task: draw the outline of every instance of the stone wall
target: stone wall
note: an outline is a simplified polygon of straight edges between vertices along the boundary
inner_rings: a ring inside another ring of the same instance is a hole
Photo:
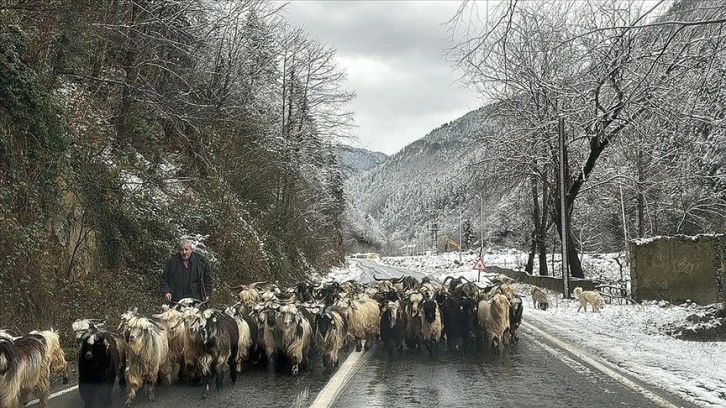
[[[726,268],[726,234],[713,235],[677,236],[634,240],[629,243],[630,258],[632,297],[637,300],[664,300],[674,303],[681,303],[689,299],[703,305],[724,301],[724,272]]]

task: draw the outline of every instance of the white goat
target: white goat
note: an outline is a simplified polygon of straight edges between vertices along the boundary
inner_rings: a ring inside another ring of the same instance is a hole
[[[128,343],[128,356],[127,379],[129,390],[125,405],[129,408],[136,395],[138,389],[145,386],[147,397],[150,401],[154,401],[154,388],[158,379],[165,385],[171,384],[171,362],[169,358],[169,350],[166,330],[157,323],[136,313],[136,308],[122,314],[122,321],[121,326],[125,328],[124,335]]]
[[[361,351],[363,347],[361,342],[365,339],[365,351],[372,347],[374,339],[377,338],[380,332],[380,311],[378,301],[371,299],[366,299],[354,300],[346,298],[338,301],[335,308],[341,313],[348,323],[348,337],[356,342],[356,351]]]
[[[178,376],[181,381],[183,379],[184,357],[184,351],[185,337],[187,337],[187,332],[186,327],[183,323],[183,314],[181,311],[171,308],[167,305],[162,305],[162,313],[152,315],[153,318],[161,322],[166,332],[169,350],[169,358],[172,369],[179,365],[178,370]]]
[[[510,324],[509,319],[509,310],[510,304],[506,296],[502,294],[495,294],[491,300],[483,300],[479,302],[477,315],[481,331],[481,337],[483,337],[487,345],[494,349],[499,353],[503,345],[507,345],[508,341],[505,336],[509,329]]]
[[[46,351],[44,357],[50,371],[60,374],[62,377],[62,383],[67,384],[69,380],[69,374],[68,365],[65,358],[65,354],[60,344],[60,338],[56,331],[51,328],[50,330],[36,331],[32,331],[28,334],[42,337],[46,345]]]

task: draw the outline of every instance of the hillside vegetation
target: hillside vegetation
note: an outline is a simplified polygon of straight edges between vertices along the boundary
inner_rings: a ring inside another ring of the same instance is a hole
[[[260,1],[230,2],[187,1],[113,1],[83,2],[60,0],[39,2],[9,1],[0,6],[0,253],[4,266],[0,272],[0,327],[20,333],[53,325],[67,337],[72,320],[81,317],[116,318],[130,306],[138,306],[141,311],[156,310],[162,299],[158,289],[162,263],[175,252],[180,238],[191,238],[212,263],[216,289],[212,301],[218,305],[231,300],[225,286],[260,280],[293,281],[340,264],[343,259],[341,216],[344,208],[341,167],[332,145],[348,135],[352,117],[346,105],[354,95],[340,87],[345,76],[334,63],[334,51],[286,23],[277,4]]]

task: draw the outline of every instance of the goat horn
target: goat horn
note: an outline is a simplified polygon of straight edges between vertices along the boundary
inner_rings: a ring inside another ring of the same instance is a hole
[[[265,281],[259,281],[251,284],[249,286],[250,289],[256,289],[256,286],[260,284],[265,284],[269,282]]]
[[[232,287],[228,287],[230,290],[234,291],[243,289],[248,287],[247,285],[243,284]]]

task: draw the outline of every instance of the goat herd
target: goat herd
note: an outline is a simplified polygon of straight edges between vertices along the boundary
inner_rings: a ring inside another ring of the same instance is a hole
[[[106,329],[103,320],[79,319],[72,324],[80,348],[78,360],[79,390],[86,407],[112,407],[112,389],[117,376],[122,390],[127,390],[125,405],[130,406],[140,388],[144,387],[148,398],[153,401],[155,384],[171,384],[174,371],[181,382],[203,385],[203,395],[208,395],[212,378],[219,389],[228,370],[233,383],[244,365],[266,365],[272,370],[283,368],[295,376],[307,362],[312,350],[321,356],[323,365],[327,370],[338,365],[340,349],[348,344],[355,345],[355,351],[368,350],[378,338],[392,361],[404,349],[426,349],[431,357],[437,357],[440,343],[461,354],[473,346],[501,352],[501,348],[516,340],[523,309],[521,298],[515,293],[511,279],[501,276],[493,279],[491,287],[483,288],[463,278],[448,277],[443,283],[406,277],[392,279],[378,279],[372,284],[363,285],[355,281],[321,283],[303,282],[284,291],[272,283],[260,282],[231,288],[238,298],[235,304],[222,310],[211,308],[194,299],[184,299],[173,305],[163,305],[161,313],[145,316],[134,307],[121,315],[117,333]],[[42,407],[48,406],[50,372],[60,372],[67,382],[68,370],[57,332],[50,330],[17,337],[0,330],[0,408],[17,408],[34,391]],[[537,308],[546,309],[548,302],[546,292],[535,287],[531,294]]]

